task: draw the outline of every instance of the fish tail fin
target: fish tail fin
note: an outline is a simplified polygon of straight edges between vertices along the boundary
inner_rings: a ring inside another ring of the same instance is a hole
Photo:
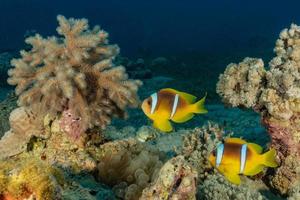
[[[264,166],[273,167],[277,167],[278,165],[278,163],[276,161],[276,153],[275,149],[272,149],[262,155],[262,164],[266,165]]]
[[[200,113],[204,114],[208,112],[208,111],[205,107],[204,105],[207,94],[207,92],[204,97],[197,102],[193,104],[192,105],[192,110],[191,112],[200,114]]]

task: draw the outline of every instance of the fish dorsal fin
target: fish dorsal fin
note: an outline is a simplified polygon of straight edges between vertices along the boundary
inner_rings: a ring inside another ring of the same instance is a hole
[[[167,88],[165,89],[160,90],[162,91],[166,91],[177,94],[184,99],[189,103],[191,103],[191,104],[195,102],[197,98],[196,96],[183,92],[181,92],[171,88]]]
[[[260,145],[253,143],[248,143],[248,147],[251,149],[253,149],[256,153],[261,154],[263,150],[263,149]]]
[[[247,143],[246,141],[240,138],[228,138],[224,140],[226,141],[224,142],[229,143],[244,144]]]

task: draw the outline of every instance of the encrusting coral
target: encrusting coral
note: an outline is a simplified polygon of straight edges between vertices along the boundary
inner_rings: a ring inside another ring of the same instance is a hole
[[[280,37],[276,42],[275,50],[276,55],[269,63],[269,70],[264,69],[264,65],[262,59],[251,58],[247,58],[242,62],[238,64],[229,64],[223,75],[220,75],[216,90],[224,102],[232,106],[238,106],[251,108],[260,113],[262,118],[262,122],[269,132],[271,139],[271,146],[276,149],[281,166],[275,170],[275,174],[271,180],[271,185],[283,194],[288,193],[288,190],[292,188],[300,176],[299,164],[300,164],[300,111],[300,53],[300,27],[293,23],[289,29],[285,29],[280,33]]]
[[[175,200],[179,199],[192,200],[196,200],[197,180],[198,176],[197,171],[186,162],[183,156],[178,156],[171,159],[163,165],[157,177],[151,184],[151,185],[144,189],[141,197],[139,198],[142,200],[152,199],[153,200]]]
[[[205,179],[212,167],[209,162],[208,158],[210,154],[218,144],[222,142],[223,137],[225,137],[224,131],[217,124],[210,123],[200,128],[196,128],[183,136],[183,142],[182,147],[180,151],[178,151],[179,154],[184,156],[188,163],[197,170],[199,179],[201,181]]]
[[[13,156],[20,153],[26,149],[28,143],[32,136],[35,136],[43,138],[48,137],[45,135],[43,123],[39,118],[38,114],[36,115],[29,110],[26,110],[23,106],[15,109],[10,113],[9,122],[11,129],[4,134],[0,141],[0,159],[8,157]]]
[[[0,199],[9,200],[18,200],[29,199],[46,200],[61,199],[61,189],[63,185],[64,181],[62,174],[59,169],[47,164],[33,158],[17,160],[12,159],[4,162],[0,162]]]
[[[234,185],[229,183],[224,176],[223,176],[219,174],[213,174],[215,175],[210,175],[205,179],[203,183],[199,185],[197,196],[198,199],[205,200],[266,200],[266,199],[263,195],[259,193],[258,189],[252,188],[251,189],[251,185],[259,185],[259,183],[255,183],[243,184],[239,186]]]
[[[108,34],[96,26],[90,31],[87,19],[68,19],[60,15],[57,17],[59,24],[57,31],[61,38],[54,37],[43,38],[38,34],[32,37],[26,38],[26,43],[32,46],[31,50],[27,51],[23,50],[20,52],[22,57],[18,59],[14,59],[10,62],[14,68],[10,69],[8,73],[10,77],[7,82],[12,85],[16,85],[16,94],[19,95],[18,104],[23,107],[28,108],[34,112],[37,110],[45,115],[48,114],[56,115],[66,110],[72,112],[76,119],[80,121],[80,125],[79,129],[82,134],[86,130],[95,126],[103,128],[110,122],[112,117],[116,116],[123,117],[126,115],[125,108],[128,106],[136,107],[139,101],[137,94],[138,87],[142,84],[137,80],[129,80],[127,75],[123,66],[114,66],[113,59],[118,55],[119,51],[118,46],[108,44]],[[79,136],[76,132],[74,137]]]

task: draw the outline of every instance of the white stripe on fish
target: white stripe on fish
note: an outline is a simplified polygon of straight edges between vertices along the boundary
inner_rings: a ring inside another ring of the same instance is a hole
[[[179,96],[177,93],[174,98],[172,109],[172,112],[170,116],[170,119],[173,119],[171,118],[175,115],[178,105],[179,100]]]
[[[155,111],[157,104],[158,100],[158,96],[157,93],[153,93],[151,96],[152,100],[151,109],[151,113],[152,115]]]
[[[240,168],[240,173],[243,173],[244,171],[245,166],[246,162],[247,154],[247,144],[243,144],[241,148],[241,153]]]
[[[222,159],[224,151],[224,144],[220,144],[219,146],[218,144],[217,150],[216,165],[216,167],[219,167],[222,161]]]

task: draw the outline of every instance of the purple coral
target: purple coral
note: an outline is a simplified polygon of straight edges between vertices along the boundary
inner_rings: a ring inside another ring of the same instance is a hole
[[[62,112],[62,115],[59,122],[60,127],[71,139],[75,140],[79,139],[82,134],[84,133],[85,129],[83,126],[81,118],[75,115],[73,111],[71,109],[67,109]]]

